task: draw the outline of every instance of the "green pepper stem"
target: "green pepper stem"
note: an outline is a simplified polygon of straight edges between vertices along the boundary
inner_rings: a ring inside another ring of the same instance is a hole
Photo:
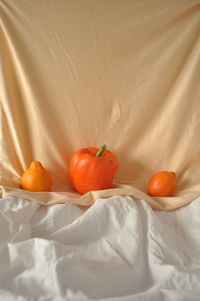
[[[106,148],[106,145],[103,145],[98,151],[95,156],[96,157],[100,157],[103,153]]]

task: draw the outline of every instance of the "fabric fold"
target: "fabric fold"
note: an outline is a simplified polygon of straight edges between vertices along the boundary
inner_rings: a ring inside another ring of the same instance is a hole
[[[3,197],[15,195],[47,205],[68,202],[90,207],[98,196],[107,197],[114,195],[130,195],[137,199],[144,199],[154,208],[161,210],[173,210],[187,204],[200,195],[199,172],[199,160],[200,142],[198,138],[200,127],[199,117],[200,113],[199,99],[200,95],[199,73],[200,67],[200,42],[199,38],[200,20],[200,10],[199,1],[193,0],[168,1],[164,3],[157,0],[124,2],[123,0],[117,1],[67,1],[62,0],[55,6],[54,0],[42,1],[37,0],[30,4],[29,1],[14,2],[10,0],[2,0],[0,4],[0,60],[1,64],[0,75],[1,86],[0,93],[1,110],[0,149],[0,183]],[[109,190],[92,192],[84,196],[80,196],[73,191],[69,178],[69,162],[73,153],[83,147],[99,147],[104,144],[119,158],[120,167],[115,177],[116,188]],[[30,193],[20,189],[20,178],[33,160],[40,161],[51,174],[53,179],[52,192],[41,194]],[[162,170],[173,170],[177,176],[177,192],[173,198],[151,198],[147,193],[147,183],[152,174]]]

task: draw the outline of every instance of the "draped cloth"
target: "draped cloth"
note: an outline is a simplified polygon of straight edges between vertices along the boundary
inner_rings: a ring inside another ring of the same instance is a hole
[[[0,0],[0,91],[1,113],[0,144],[0,181],[2,197],[15,196],[36,201],[45,205],[67,202],[85,206],[91,206],[97,198],[107,198],[114,195],[131,196],[136,200],[146,200],[154,209],[171,210],[179,208],[200,196],[200,162],[199,157],[200,149],[200,3],[196,0],[179,0],[175,1],[145,0],[118,1],[96,0],[22,1]],[[82,196],[75,192],[69,180],[69,164],[72,154],[80,148],[89,146],[98,147],[104,145],[118,157],[120,165],[114,179],[114,185],[112,189],[90,192]],[[33,160],[40,161],[51,174],[53,179],[52,191],[39,193],[24,191],[20,186],[20,178]],[[147,190],[147,183],[152,174],[161,170],[175,171],[177,178],[177,189],[173,198],[149,197]]]

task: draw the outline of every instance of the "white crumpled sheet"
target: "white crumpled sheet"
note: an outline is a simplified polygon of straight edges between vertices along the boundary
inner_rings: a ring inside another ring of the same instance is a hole
[[[155,211],[143,200],[134,200],[130,197],[115,196],[108,199],[98,199],[88,210],[83,210],[72,204],[63,204],[46,207],[39,204],[14,197],[5,198],[0,200],[0,227],[1,231],[0,266],[0,300],[82,300],[132,301],[137,300],[144,301],[181,300],[188,301],[199,300],[200,292],[200,199],[197,199],[188,205],[172,212]]]

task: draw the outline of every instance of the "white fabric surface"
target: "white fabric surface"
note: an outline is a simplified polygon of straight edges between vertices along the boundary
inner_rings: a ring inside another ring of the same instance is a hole
[[[88,209],[84,211],[72,204],[63,204],[46,207],[39,204],[14,197],[0,199],[0,227],[1,231],[0,266],[0,300],[82,300],[93,300],[122,301],[146,300],[151,301],[174,300],[199,300],[200,292],[200,241],[199,237],[200,215],[200,198],[194,201],[186,206],[172,212],[155,211],[143,200],[134,200],[130,197],[115,196],[108,199],[99,199]]]

